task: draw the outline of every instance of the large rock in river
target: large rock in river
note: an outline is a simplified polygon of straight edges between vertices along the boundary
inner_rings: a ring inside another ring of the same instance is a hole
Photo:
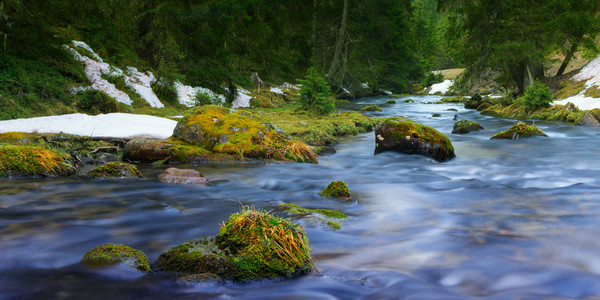
[[[417,154],[431,157],[438,161],[445,161],[455,157],[453,145],[447,136],[441,133],[433,128],[413,121],[408,119],[394,117],[387,119],[375,127],[376,144],[375,153],[376,154],[386,151],[394,151],[409,154]]]
[[[505,139],[514,140],[522,138],[526,138],[534,136],[541,136],[548,137],[544,132],[534,125],[527,125],[523,122],[519,122],[513,126],[505,131],[500,132],[491,137],[490,139]]]
[[[600,123],[593,115],[588,112],[586,112],[584,116],[577,122],[577,125],[581,126],[596,127],[600,127]]]
[[[453,129],[452,133],[455,134],[466,134],[471,132],[472,131],[477,131],[485,129],[478,123],[466,120],[462,120],[455,123]]]
[[[202,175],[198,171],[191,169],[186,169],[168,168],[162,173],[158,177],[159,181],[164,182],[162,183],[180,184],[197,185],[204,186],[208,185],[208,180]]]

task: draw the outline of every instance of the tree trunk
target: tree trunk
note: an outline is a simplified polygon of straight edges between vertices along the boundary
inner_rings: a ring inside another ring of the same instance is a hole
[[[348,13],[349,0],[344,0],[344,2],[341,22],[338,37],[336,41],[334,55],[328,72],[329,80],[331,81],[335,72],[336,68],[339,68],[340,58],[345,37],[346,33],[346,28]]]
[[[313,65],[316,65],[317,57],[317,51],[316,40],[317,32],[316,34],[317,26],[317,8],[318,0],[313,0],[312,22],[311,45],[312,43],[312,57]]]
[[[573,44],[572,42],[571,47],[561,65],[556,75],[556,76],[560,76],[563,75],[570,61],[574,55],[578,47],[578,41],[573,41]]]

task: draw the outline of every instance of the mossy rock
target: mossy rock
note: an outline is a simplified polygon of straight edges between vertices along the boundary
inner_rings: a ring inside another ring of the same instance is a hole
[[[375,105],[368,105],[360,109],[360,111],[377,111],[381,112],[382,110],[379,106]]]
[[[384,103],[385,104],[395,104],[398,102],[395,100],[389,100]]]
[[[127,163],[121,162],[110,162],[103,165],[97,167],[90,171],[89,175],[93,178],[115,178],[138,177],[142,177],[141,174],[135,166]]]
[[[122,244],[115,244],[108,243],[97,246],[93,249],[88,251],[83,257],[82,262],[87,265],[96,266],[103,266],[122,263],[139,270],[143,272],[147,272],[150,270],[147,257],[142,251],[130,247]]]
[[[534,125],[527,125],[523,122],[519,122],[511,127],[511,128],[505,131],[500,132],[491,137],[490,139],[511,139],[511,140],[530,137],[535,136],[542,136],[547,137],[547,135]]]
[[[459,96],[455,96],[451,97],[448,97],[444,98],[437,102],[436,102],[437,104],[452,103],[464,103],[471,99],[468,99],[470,98]]]
[[[453,145],[448,137],[431,127],[403,118],[394,117],[383,120],[385,121],[376,126],[375,132],[376,142],[375,155],[385,151],[394,151],[407,154],[417,154],[431,157],[440,162],[446,161],[455,157]]]
[[[249,103],[252,108],[274,108],[279,107],[285,103],[285,99],[284,95],[272,92],[268,90],[262,89],[258,94],[254,95],[254,97],[250,99]]]
[[[481,105],[485,103],[484,99],[482,97],[479,93],[476,93],[468,99],[465,103],[464,107],[468,109],[478,109]]]
[[[412,99],[407,99],[402,102],[406,103],[412,103],[416,102]]]
[[[466,134],[471,132],[472,131],[477,131],[485,129],[478,123],[466,120],[462,120],[455,123],[453,129],[452,133],[455,134]]]
[[[292,141],[278,131],[276,126],[261,123],[248,112],[230,112],[228,108],[212,105],[195,108],[190,114],[179,121],[174,131],[173,136],[193,145],[201,147],[211,152],[236,155],[242,158],[261,158],[281,160],[291,160],[301,162],[318,163],[316,156],[311,148],[300,142]]]
[[[253,281],[263,279],[270,279],[287,278],[312,272],[313,264],[307,237],[302,228],[288,220],[277,217],[267,213],[249,209],[245,209],[238,213],[232,214],[222,226],[216,238],[203,238],[190,241],[172,248],[163,253],[152,265],[152,270],[174,273],[181,275],[213,274],[225,280],[244,281]]]
[[[59,151],[51,150],[39,147],[21,146],[0,146],[0,178],[15,177],[48,176],[67,176],[75,174],[76,170],[71,163],[71,158],[69,154]]]
[[[350,201],[351,197],[347,183],[343,181],[333,181],[327,185],[327,187],[320,192],[320,195],[324,197],[329,197],[337,199],[346,201]]]

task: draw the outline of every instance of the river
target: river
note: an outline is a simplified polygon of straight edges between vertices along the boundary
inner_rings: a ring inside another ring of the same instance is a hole
[[[142,166],[141,170],[147,179],[127,180],[92,180],[88,178],[55,178],[0,181],[0,299],[400,299],[600,299],[600,240],[597,236],[600,228],[600,129],[573,126],[561,123],[535,123],[550,136],[518,140],[488,140],[494,133],[509,128],[515,121],[484,116],[459,104],[427,104],[442,98],[437,96],[414,96],[415,103],[382,104],[390,98],[357,99],[349,108],[357,108],[365,104],[379,104],[384,112],[368,113],[376,117],[402,116],[433,127],[450,136],[458,157],[442,164],[426,157],[388,152],[373,156],[375,136],[372,132],[340,139],[335,155],[320,157],[319,165],[288,163],[259,163],[183,166],[196,168],[215,184],[211,187],[167,185],[153,180],[166,166]],[[348,214],[340,230],[335,231],[314,220],[291,217],[303,225],[309,238],[318,271],[295,279],[238,284],[199,283],[194,285],[177,284],[174,276],[154,274],[145,275],[122,266],[91,270],[79,263],[86,251],[102,243],[124,243],[145,252],[151,262],[165,250],[190,239],[216,234],[223,221],[243,204],[270,211],[280,203],[291,203],[307,207],[336,209]],[[356,201],[347,203],[321,198],[317,193],[333,180],[347,181]],[[480,122],[486,130],[465,135],[451,135],[454,114],[460,118]]]

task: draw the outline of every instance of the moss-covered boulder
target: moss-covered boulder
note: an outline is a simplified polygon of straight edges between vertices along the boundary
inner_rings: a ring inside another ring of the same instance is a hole
[[[375,105],[368,105],[360,109],[360,111],[377,111],[381,112],[382,110],[379,106]]]
[[[135,139],[128,142],[125,146],[123,155],[122,160],[127,161],[154,162],[168,159],[171,155],[171,149],[173,144],[167,141],[152,139]]]
[[[455,157],[454,148],[448,137],[433,128],[413,121],[408,119],[393,117],[385,120],[375,127],[375,133],[376,141],[375,155],[385,151],[394,151],[407,154],[417,154],[431,157],[438,161],[446,161]]]
[[[337,199],[346,201],[350,201],[351,197],[347,183],[343,181],[333,181],[327,185],[327,187],[320,192],[320,195],[324,197],[329,197]]]
[[[98,246],[87,252],[82,259],[82,263],[92,266],[104,266],[122,263],[139,270],[143,272],[147,272],[150,270],[147,257],[142,251],[130,247],[122,244],[118,244],[107,243]]]
[[[471,132],[472,131],[477,131],[485,129],[478,123],[471,121],[466,120],[462,120],[455,123],[453,129],[452,133],[455,134],[466,134]]]
[[[542,136],[546,137],[547,135],[537,127],[534,125],[527,125],[523,122],[519,122],[513,126],[505,131],[500,132],[491,137],[490,139],[509,139],[513,140],[517,139],[530,137],[535,136]]]
[[[111,162],[101,165],[93,169],[89,174],[93,178],[119,178],[138,177],[142,177],[141,174],[135,166],[127,163],[121,162]]]
[[[225,280],[244,281],[251,281],[265,279],[287,278],[311,272],[313,266],[308,240],[303,230],[300,226],[289,221],[264,212],[248,209],[232,215],[222,226],[216,238],[204,238],[190,241],[172,248],[162,254],[152,265],[152,270],[175,273],[180,275],[207,274],[214,274]]]
[[[316,156],[311,148],[299,142],[292,141],[276,130],[275,126],[258,122],[250,113],[230,112],[228,108],[212,105],[195,108],[193,112],[179,121],[174,131],[173,136],[191,144],[199,146],[211,152],[236,155],[242,158],[262,158],[284,160],[292,160],[303,162],[317,163]]]
[[[384,103],[385,104],[395,104],[398,102],[395,100],[389,100]]]
[[[577,125],[581,126],[596,127],[600,127],[600,123],[597,118],[592,115],[591,113],[587,112],[586,112],[584,116],[577,122]]]
[[[71,157],[69,154],[59,151],[46,149],[41,147],[21,146],[0,146],[0,178],[17,177],[46,176],[67,176],[75,174],[76,168],[71,163]]]
[[[285,98],[284,94],[275,93],[267,89],[263,89],[256,94],[250,99],[249,103],[252,108],[273,108],[278,107],[285,104]]]

